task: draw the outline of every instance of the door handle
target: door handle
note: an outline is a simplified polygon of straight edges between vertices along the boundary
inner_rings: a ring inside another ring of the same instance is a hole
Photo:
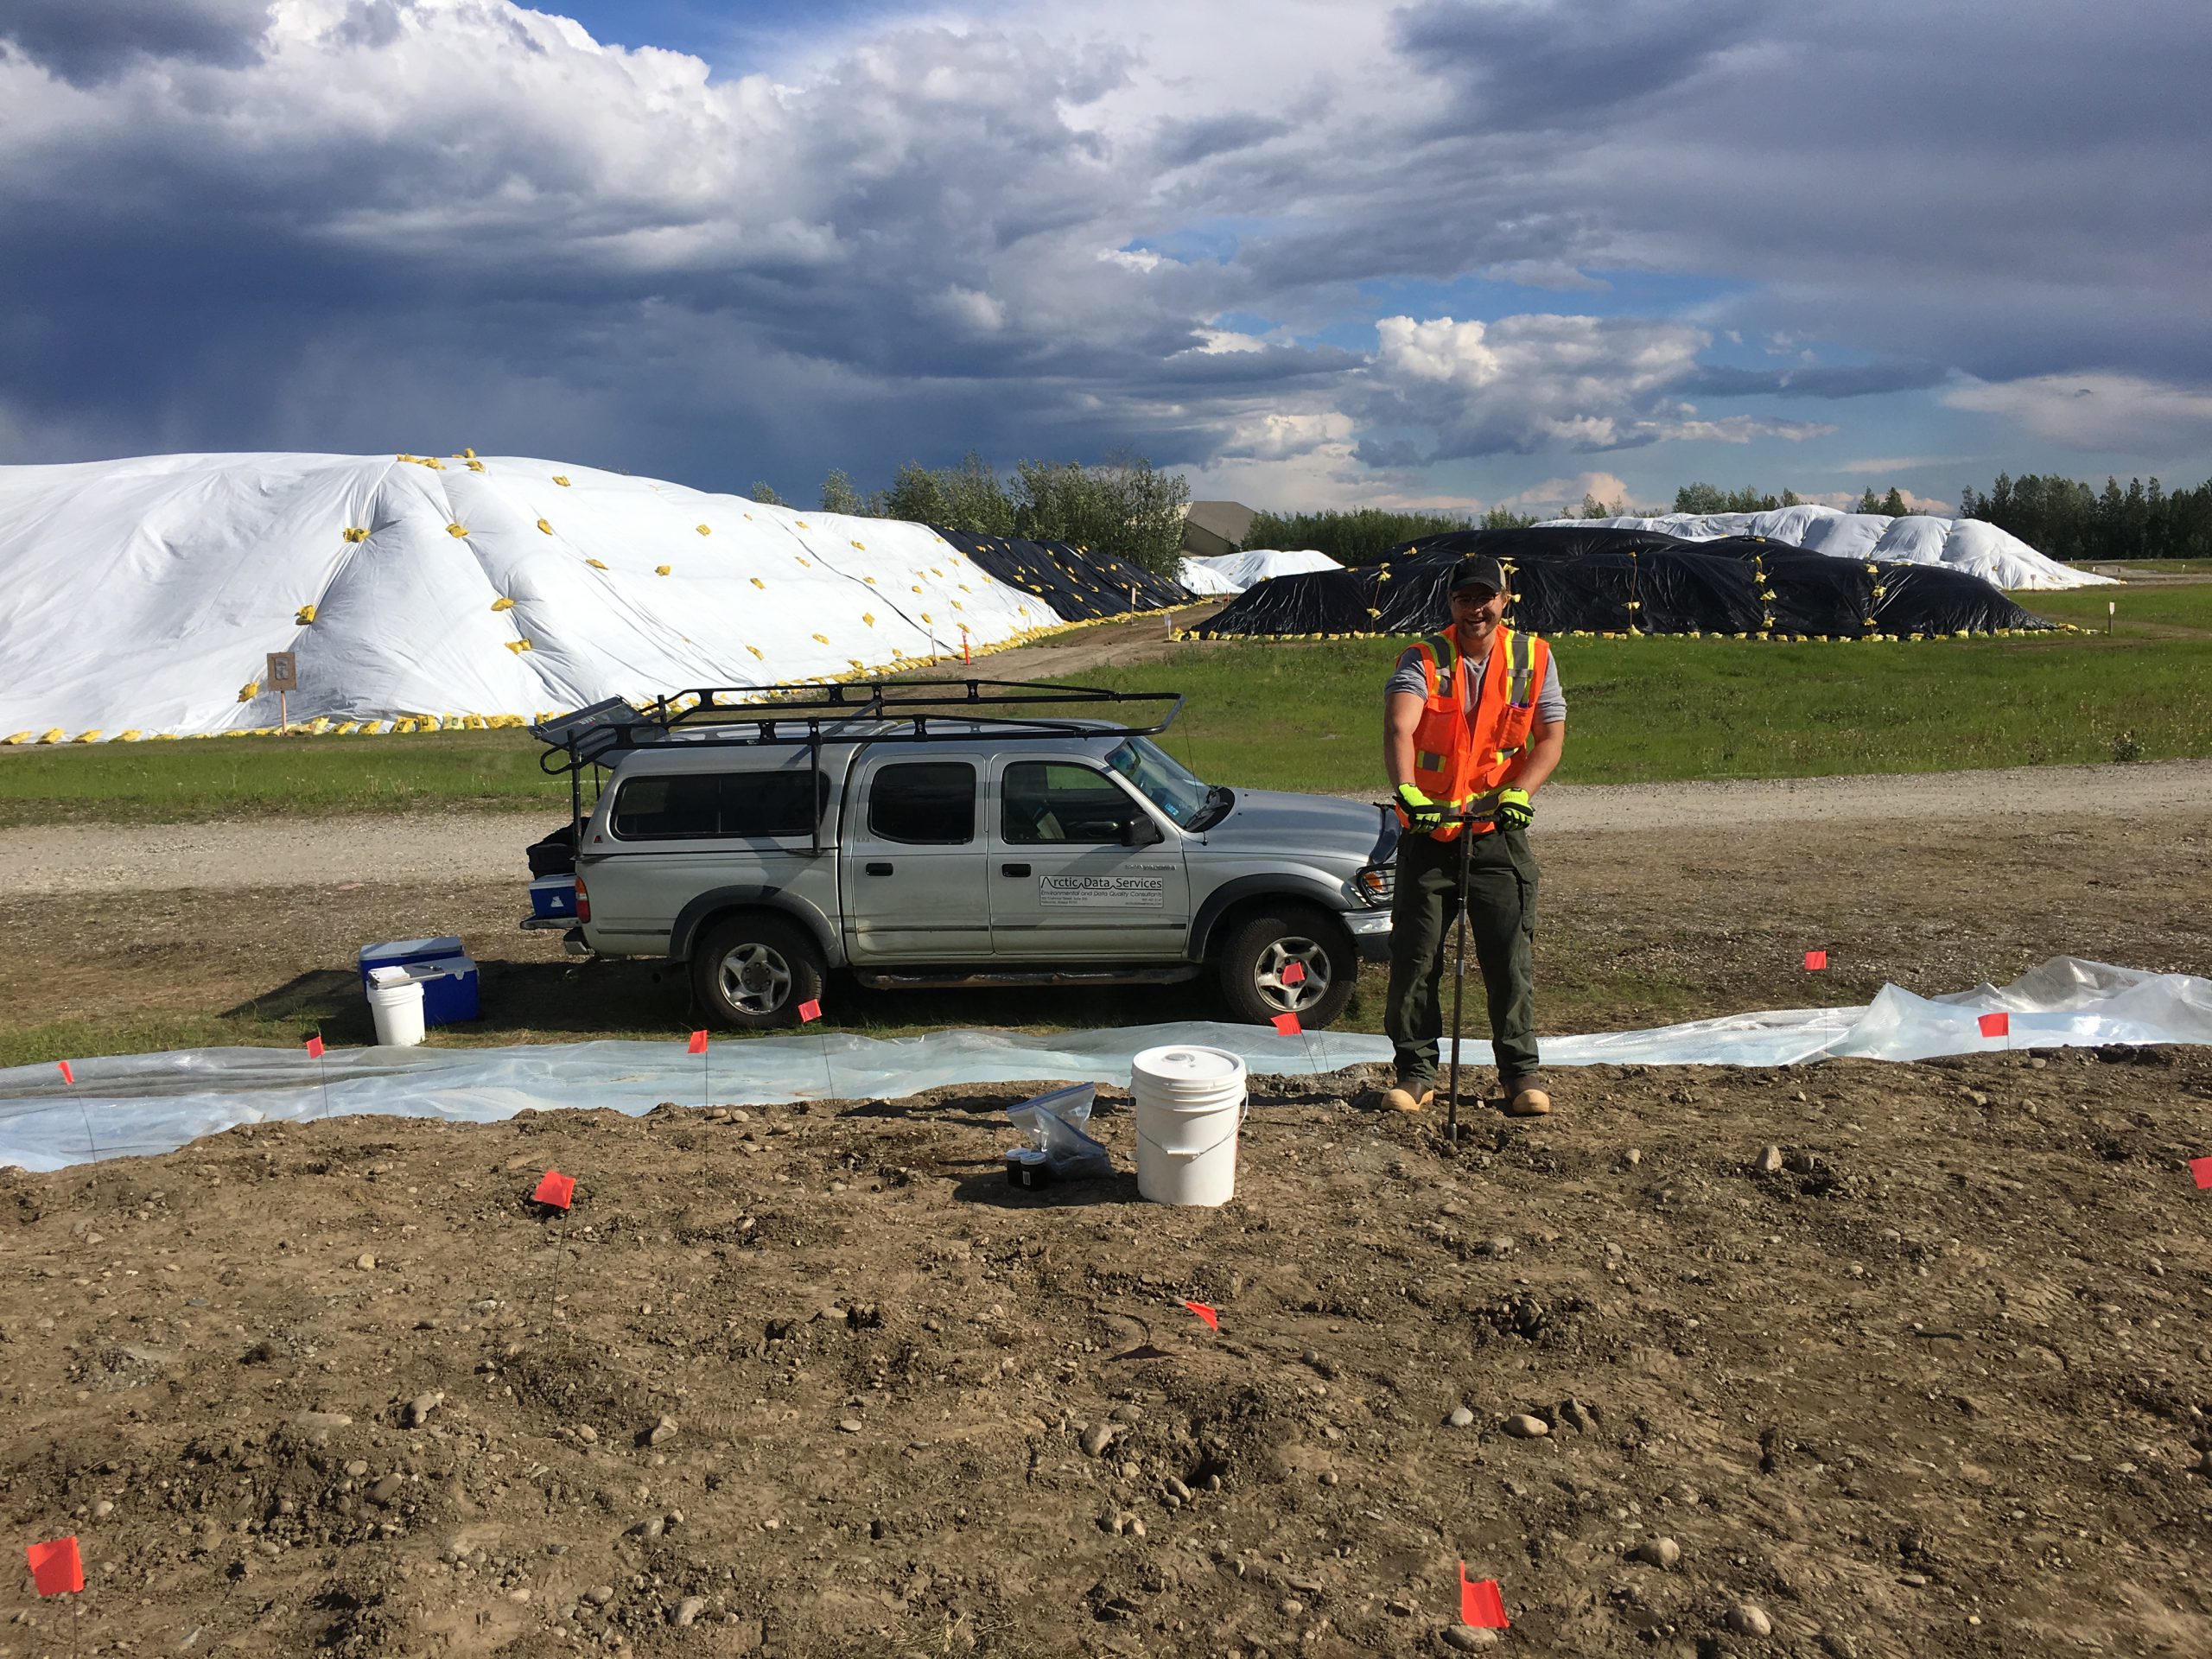
[[[1007,862],[1001,864],[1001,869],[1002,875],[1012,877],[1024,877],[1031,874],[1031,866],[1027,863]]]
[[[891,875],[893,872],[893,863],[883,861],[868,862],[865,867],[866,874],[872,876]]]

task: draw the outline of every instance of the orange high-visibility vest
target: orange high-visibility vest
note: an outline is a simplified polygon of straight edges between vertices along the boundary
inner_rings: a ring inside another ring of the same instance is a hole
[[[1422,639],[1413,647],[1422,658],[1426,687],[1424,708],[1414,733],[1414,785],[1432,800],[1445,804],[1457,814],[1485,815],[1495,811],[1506,779],[1524,747],[1534,720],[1535,699],[1547,677],[1550,652],[1541,638],[1499,626],[1471,709],[1462,705],[1459,677],[1466,666],[1450,634]],[[1459,823],[1449,823],[1430,834],[1437,840],[1452,841],[1461,832]],[[1490,834],[1496,825],[1487,821],[1474,823],[1474,834]]]

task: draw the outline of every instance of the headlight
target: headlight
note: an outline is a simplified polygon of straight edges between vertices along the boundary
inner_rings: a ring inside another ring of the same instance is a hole
[[[1385,906],[1390,904],[1394,889],[1394,865],[1371,865],[1360,869],[1351,884],[1354,893],[1364,903],[1371,906]]]

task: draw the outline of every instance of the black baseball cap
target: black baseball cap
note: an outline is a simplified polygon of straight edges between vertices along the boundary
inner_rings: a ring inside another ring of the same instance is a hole
[[[1499,560],[1494,557],[1474,556],[1460,559],[1452,567],[1447,586],[1447,592],[1456,592],[1465,588],[1481,587],[1499,594],[1507,593],[1508,588],[1503,567]]]

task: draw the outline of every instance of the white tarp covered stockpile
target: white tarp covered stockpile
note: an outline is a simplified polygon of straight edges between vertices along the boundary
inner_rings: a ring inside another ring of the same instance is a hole
[[[301,682],[286,710],[293,721],[367,722],[423,717],[531,717],[617,696],[638,699],[690,688],[834,678],[959,654],[963,629],[976,648],[1001,645],[1060,622],[1043,600],[998,582],[924,525],[794,510],[566,463],[514,457],[401,458],[246,453],[0,468],[0,741],[198,734],[275,728],[279,700],[264,683],[267,652],[296,651]]]
[[[1836,557],[1861,561],[1873,559],[1945,566],[1970,573],[2006,590],[2052,590],[2107,584],[2114,579],[2066,567],[1995,526],[1978,520],[1916,515],[1897,517],[1841,512],[1826,505],[1804,504],[1756,513],[1687,514],[1547,521],[1551,524],[1651,530],[1696,541],[1739,535],[1760,536]]]
[[[1230,555],[1185,558],[1178,578],[1192,593],[1233,594],[1274,577],[1343,569],[1338,561],[1317,550],[1249,550]]]
[[[607,1108],[637,1116],[665,1101],[700,1101],[702,1071],[680,1040],[442,1050],[378,1048],[331,1051],[320,1065],[298,1050],[228,1048],[75,1060],[73,1088],[49,1064],[0,1070],[0,1163],[45,1170],[114,1155],[159,1154],[238,1124],[369,1113],[495,1122],[525,1109]],[[1545,1039],[1544,1061],[1554,1068],[1596,1064],[1778,1065],[1837,1057],[1904,1061],[2016,1047],[2212,1042],[2212,981],[2055,957],[2009,984],[1927,998],[1886,986],[1869,1005],[1738,1014],[1644,1031]],[[1245,1024],[1183,1023],[1042,1034],[958,1030],[890,1040],[849,1035],[761,1038],[722,1045],[710,1079],[714,1102],[745,1105],[811,1097],[897,1098],[931,1088],[1035,1080],[1094,1081],[1127,1086],[1135,1054],[1161,1044],[1203,1044],[1236,1051],[1255,1073],[1303,1074],[1390,1059],[1385,1037],[1324,1031],[1292,1038]],[[1983,1036],[1978,1016],[2001,1011],[2011,1016],[2007,1037]],[[1488,1043],[1470,1042],[1465,1058],[1473,1065],[1491,1064]]]

